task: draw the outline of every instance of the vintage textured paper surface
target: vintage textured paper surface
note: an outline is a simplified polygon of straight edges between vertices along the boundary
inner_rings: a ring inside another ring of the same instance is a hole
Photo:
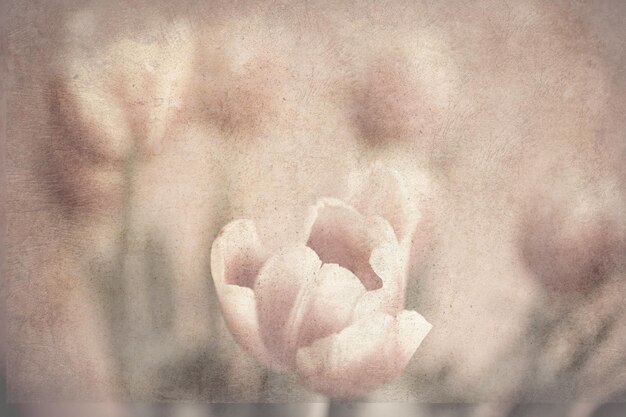
[[[68,0],[5,3],[3,45],[5,209],[6,381],[9,401],[276,402],[321,402],[311,413],[371,413],[324,404],[331,399],[392,402],[623,402],[626,389],[625,305],[626,241],[625,6],[620,2],[459,2],[399,1],[203,2],[93,2]],[[442,410],[415,405],[414,411],[498,416],[526,412],[508,405]],[[589,416],[597,407],[589,405],[570,412]],[[101,411],[115,416],[122,408]]]

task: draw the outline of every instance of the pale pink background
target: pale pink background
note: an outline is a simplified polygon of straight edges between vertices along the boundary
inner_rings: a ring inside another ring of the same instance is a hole
[[[238,348],[222,323],[208,268],[211,242],[221,227],[235,217],[253,218],[267,235],[280,240],[297,233],[304,208],[321,195],[342,196],[375,159],[401,170],[415,188],[428,190],[420,204],[424,217],[407,305],[423,314],[435,326],[401,378],[362,399],[368,401],[623,401],[626,388],[624,306],[626,192],[624,108],[625,7],[619,0],[574,5],[567,2],[310,2],[145,2],[13,2],[6,3],[3,26],[4,84],[6,88],[6,214],[7,378],[9,400],[92,400],[277,402],[326,401],[300,387],[291,376],[269,374]],[[92,107],[75,105],[72,91],[95,88],[104,99]],[[171,112],[159,112],[164,85],[176,85],[183,100],[167,102]],[[150,60],[173,77],[164,83],[144,75]]]

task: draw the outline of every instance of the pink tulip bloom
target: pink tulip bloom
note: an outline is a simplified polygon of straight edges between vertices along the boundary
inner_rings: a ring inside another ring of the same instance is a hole
[[[225,321],[237,342],[260,362],[274,370],[295,372],[303,385],[312,390],[334,397],[346,397],[364,394],[392,380],[401,373],[432,326],[418,312],[403,310],[411,241],[419,216],[415,202],[410,199],[399,174],[376,163],[364,185],[346,202],[336,199],[324,198],[311,208],[306,225],[306,240],[286,246],[270,254],[258,237],[254,223],[249,220],[235,220],[225,226],[213,244],[211,262],[212,272]]]

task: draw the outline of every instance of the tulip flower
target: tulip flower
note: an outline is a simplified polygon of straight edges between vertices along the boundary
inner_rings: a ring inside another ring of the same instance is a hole
[[[332,198],[322,198],[311,208],[305,224],[305,241],[290,243],[271,253],[259,238],[253,221],[244,219],[235,220],[226,225],[213,243],[211,261],[212,273],[225,322],[237,342],[258,361],[276,371],[295,372],[304,387],[331,397],[346,397],[362,395],[396,378],[404,369],[432,326],[418,312],[403,310],[411,240],[419,218],[419,212],[410,198],[399,173],[378,163],[373,166],[367,180],[353,196],[345,201]]]

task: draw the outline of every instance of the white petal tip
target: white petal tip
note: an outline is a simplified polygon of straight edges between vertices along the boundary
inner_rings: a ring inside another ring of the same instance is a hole
[[[403,310],[396,318],[398,325],[399,336],[398,338],[402,351],[408,356],[412,356],[433,327],[424,317],[415,311]]]

